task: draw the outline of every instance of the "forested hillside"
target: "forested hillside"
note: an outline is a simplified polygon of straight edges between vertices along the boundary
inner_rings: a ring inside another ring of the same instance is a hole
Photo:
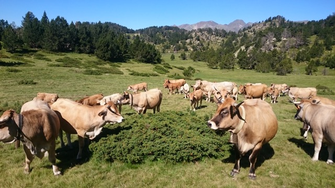
[[[281,16],[271,17],[262,22],[256,23],[238,32],[230,32],[220,29],[201,29],[189,31],[171,26],[158,26],[137,30],[133,30],[117,24],[108,22],[104,23],[99,22],[95,23],[82,22],[68,23],[65,18],[58,16],[50,20],[45,11],[41,19],[36,18],[32,12],[28,12],[23,18],[21,27],[9,24],[10,20],[0,20],[0,33],[1,47],[8,52],[13,53],[33,49],[55,52],[75,52],[95,55],[102,60],[113,62],[126,62],[131,59],[141,62],[157,64],[161,62],[161,53],[174,52],[181,54],[178,58],[207,62],[208,67],[215,69],[253,69],[259,72],[275,72],[279,75],[285,75],[292,72],[294,63],[306,63],[306,74],[312,75],[320,65],[325,68],[335,68],[335,16],[333,15],[321,20],[304,22],[292,22]]]

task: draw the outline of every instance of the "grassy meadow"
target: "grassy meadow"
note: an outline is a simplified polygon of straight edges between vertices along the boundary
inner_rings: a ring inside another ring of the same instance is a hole
[[[191,163],[167,164],[163,162],[148,162],[144,164],[127,164],[116,161],[112,163],[88,160],[80,164],[75,164],[76,148],[66,154],[60,152],[57,162],[61,168],[63,175],[54,178],[48,158],[36,159],[31,163],[32,171],[29,175],[23,174],[24,153],[22,149],[15,149],[14,145],[0,144],[0,175],[1,187],[128,187],[334,187],[334,165],[326,165],[328,153],[326,147],[322,148],[319,162],[312,162],[311,157],[314,151],[314,146],[310,133],[306,141],[300,135],[301,122],[294,120],[295,108],[288,100],[288,96],[282,96],[277,104],[271,104],[279,122],[279,128],[276,136],[264,149],[259,157],[256,171],[257,179],[253,181],[248,178],[249,165],[247,157],[243,158],[240,174],[233,178],[229,176],[234,164],[232,159],[233,154],[224,160],[208,159]],[[163,82],[171,75],[177,74],[182,75],[182,70],[177,67],[193,67],[196,71],[193,77],[186,82],[193,86],[195,79],[199,78],[210,81],[232,81],[238,84],[260,82],[269,85],[273,83],[284,83],[301,87],[315,87],[319,85],[328,87],[330,91],[335,91],[335,70],[327,70],[327,76],[322,74],[323,68],[319,68],[317,74],[311,76],[305,75],[304,65],[294,65],[294,72],[286,76],[278,76],[274,73],[258,73],[254,71],[237,69],[233,70],[224,70],[208,69],[204,62],[194,62],[190,60],[170,60],[170,54],[163,54],[164,61],[173,67],[168,74],[148,77],[130,75],[131,70],[142,73],[152,73],[154,65],[134,62],[105,64],[95,57],[84,54],[53,54],[42,52],[34,52],[13,55],[0,51],[0,112],[12,108],[19,111],[22,104],[34,98],[37,92],[57,93],[61,97],[76,100],[88,95],[99,93],[106,95],[124,92],[129,85],[141,82],[147,82],[149,88],[160,88],[163,92],[163,100],[160,111],[189,111],[190,102],[181,95],[168,95],[167,90],[163,88]],[[211,116],[215,111],[216,107],[214,103],[203,101],[202,107],[195,112],[197,116]],[[85,74],[89,67],[89,72],[118,69],[124,74],[111,74],[106,71],[101,75]],[[122,113],[125,119],[123,123],[127,124],[127,116],[136,112],[128,106],[123,106]],[[69,58],[77,66],[61,65],[61,58]],[[328,91],[320,91],[320,96],[327,97],[335,100],[335,95]],[[57,139],[57,148],[61,147],[58,139]],[[106,130],[113,125],[105,125]],[[72,135],[74,142],[77,136]],[[244,100],[241,95],[239,101]],[[152,113],[151,109],[146,113]],[[206,122],[202,123],[206,126]]]

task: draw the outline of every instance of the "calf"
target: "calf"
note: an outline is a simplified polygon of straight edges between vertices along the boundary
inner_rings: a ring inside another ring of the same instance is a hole
[[[140,90],[147,91],[148,89],[148,87],[146,82],[142,82],[142,83],[135,84],[133,85],[129,85],[127,89],[129,91],[133,91],[134,93],[138,93],[136,92]]]
[[[196,110],[194,109],[201,107],[202,103],[202,100],[203,94],[202,90],[199,89],[194,91],[190,93],[189,94],[189,98],[191,103],[191,107],[190,109],[194,111]],[[200,101],[200,105],[199,107],[199,103]]]
[[[94,106],[95,105],[99,105],[100,100],[102,100],[103,96],[104,98],[103,94],[93,94],[95,95],[87,96],[81,99],[76,101],[76,102],[86,105]]]

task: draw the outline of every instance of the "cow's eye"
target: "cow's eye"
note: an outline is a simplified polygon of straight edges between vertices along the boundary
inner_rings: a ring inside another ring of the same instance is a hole
[[[227,115],[229,111],[228,110],[227,108],[223,108],[225,109],[221,110],[220,114],[223,115]]]

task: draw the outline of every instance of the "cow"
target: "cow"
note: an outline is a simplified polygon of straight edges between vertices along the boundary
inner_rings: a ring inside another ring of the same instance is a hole
[[[180,92],[184,94],[184,98],[186,99],[187,98],[190,91],[190,87],[189,84],[185,83],[182,87],[181,85]]]
[[[222,90],[215,90],[214,95],[214,102],[218,104],[216,105],[220,105],[226,98],[230,97],[230,92],[224,89]]]
[[[312,136],[314,143],[314,154],[312,158],[313,161],[318,161],[319,157],[319,153],[321,149],[322,143],[324,141],[328,144],[328,155],[327,164],[333,164],[333,154],[335,150],[335,106],[308,102],[306,101],[299,104],[295,104],[297,108],[297,112],[294,118],[303,122],[304,126],[309,125],[312,130]]]
[[[147,109],[153,109],[153,113],[157,112],[160,112],[160,107],[162,100],[163,95],[160,89],[154,88],[156,89],[151,89],[145,92],[144,92],[133,94],[126,92],[124,92],[124,98],[122,102],[122,104],[130,104],[130,105],[133,109],[137,111],[138,114],[145,114]]]
[[[190,93],[189,94],[189,98],[191,103],[190,108],[191,110],[195,111],[195,109],[201,107],[202,103],[202,100],[203,94],[202,90],[196,90]],[[200,101],[200,105],[199,107],[199,103]]]
[[[272,83],[271,82],[270,87],[277,88],[280,94],[281,92],[283,95],[287,94],[289,89],[287,88],[289,88],[287,84],[283,83],[284,84],[276,84]],[[279,96],[280,98],[280,95]]]
[[[215,91],[219,91],[223,89],[227,90],[228,92],[233,93],[233,90],[236,85],[235,83],[231,82],[213,82],[198,80],[196,80],[196,82],[194,86],[193,87],[194,90],[199,89],[201,89],[204,93],[207,96],[206,101],[211,101],[211,94],[215,93]]]
[[[229,131],[231,135],[230,140],[234,145],[236,153],[236,158],[234,167],[230,176],[234,176],[240,172],[240,161],[241,157],[251,150],[249,158],[250,165],[249,178],[254,179],[256,178],[255,167],[257,156],[263,145],[267,143],[275,137],[278,129],[278,123],[277,118],[270,104],[265,101],[258,99],[248,99],[238,104],[236,104],[234,99],[228,97],[217,109],[215,115],[206,123],[212,130],[220,130]]]
[[[271,103],[278,103],[278,97],[280,96],[280,92],[277,88],[273,87],[268,87],[268,94],[270,97]]]
[[[132,91],[132,92],[136,93],[141,90],[146,91],[148,90],[148,87],[146,82],[142,82],[142,83],[135,84],[133,85],[129,85],[127,89],[128,91]]]
[[[51,104],[55,102],[59,97],[58,94],[54,93],[48,93],[42,92],[38,92],[36,97],[41,100],[45,101],[49,104]]]
[[[266,84],[246,84],[242,86],[244,87],[240,87],[239,93],[245,95],[245,99],[250,99],[259,98],[265,101],[266,95],[268,92],[268,88]]]
[[[60,121],[60,125],[61,129],[70,134],[77,134],[79,143],[79,150],[77,155],[77,159],[82,159],[82,152],[84,145],[84,138],[87,137],[91,140],[95,138],[98,134],[99,135],[103,127],[107,123],[113,124],[116,123],[122,123],[123,118],[116,107],[114,103],[110,101],[105,105],[101,106],[99,105],[93,106],[85,105],[81,104],[69,99],[59,98],[56,102],[51,105],[51,109],[55,111],[59,117]]]
[[[61,175],[61,172],[56,165],[55,147],[56,147],[55,139],[57,138],[60,128],[60,122],[55,112],[50,109],[49,105],[45,102],[36,98],[28,103],[31,109],[26,108],[23,112],[19,114],[11,109],[4,112],[0,118],[0,141],[7,143],[11,143],[19,140],[23,143],[23,147],[25,154],[25,163],[24,172],[28,174],[31,172],[30,165],[34,158],[36,156],[41,159],[44,157],[45,152],[48,152],[48,160],[52,163],[52,167],[54,175]]]
[[[99,103],[101,99],[105,96],[104,95],[100,93],[101,94],[96,94],[89,96],[87,96],[83,98],[76,101],[76,102],[86,105],[94,106],[95,105],[100,105]]]
[[[181,86],[182,88],[185,84],[186,83],[184,79],[176,80],[167,80],[169,79],[165,80],[165,81],[163,85],[165,89],[166,87],[169,91],[169,93],[170,95],[181,90]]]
[[[298,100],[296,99],[308,99],[313,97],[317,95],[317,89],[313,87],[300,88],[298,87],[290,87],[288,93],[290,98],[295,102]]]
[[[301,101],[299,102],[295,102],[295,104],[299,104],[303,102],[309,102],[315,104],[322,104],[331,105],[335,106],[335,101],[324,97],[316,96],[314,97],[313,97],[309,99],[301,99]],[[309,125],[305,123],[304,122],[303,127],[301,130],[301,136],[302,136],[306,139],[307,139],[308,133],[308,132],[310,129],[310,125]]]
[[[122,107],[123,94],[117,93],[111,95],[105,96],[99,101],[100,105],[104,105],[108,103],[110,101],[111,101],[118,107],[119,111],[119,113],[121,113]]]

